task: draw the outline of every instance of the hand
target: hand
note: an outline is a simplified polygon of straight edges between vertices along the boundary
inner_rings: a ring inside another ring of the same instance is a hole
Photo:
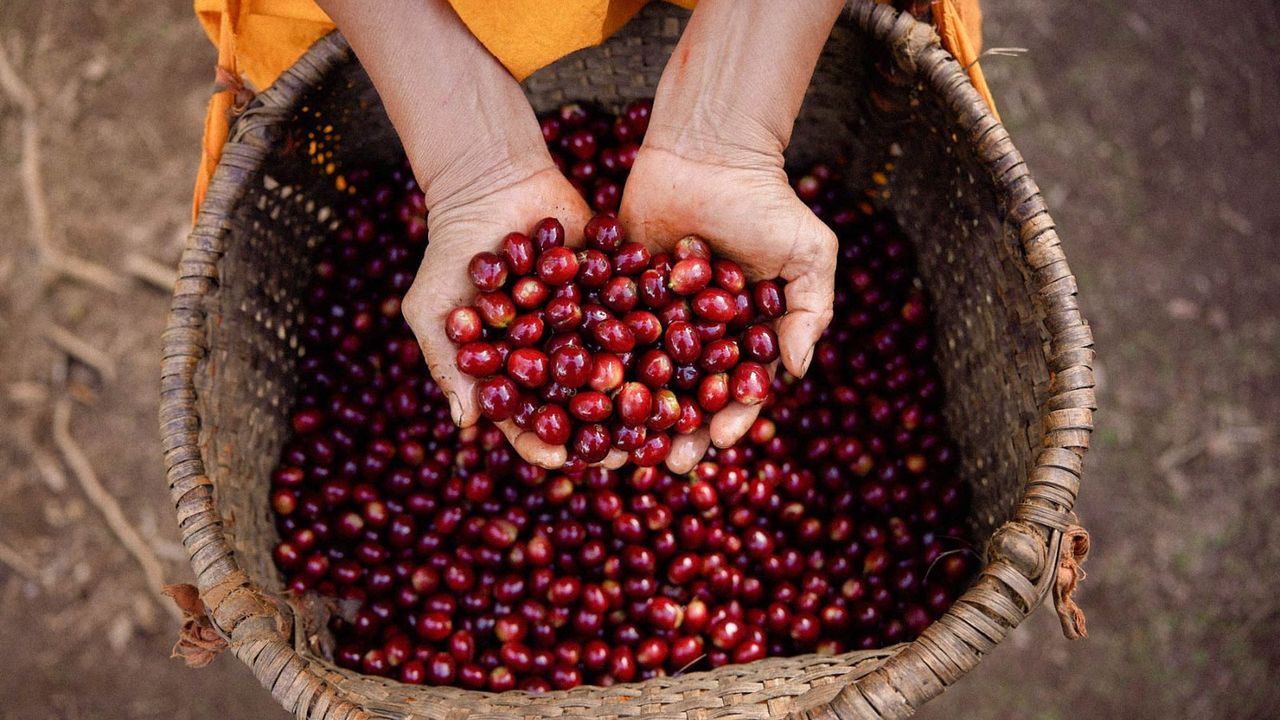
[[[476,294],[468,279],[467,265],[476,252],[497,249],[504,235],[514,230],[526,231],[542,218],[552,216],[563,222],[570,244],[577,244],[590,213],[584,201],[553,164],[531,107],[516,81],[474,37],[445,0],[390,0],[374,3],[357,0],[319,0],[346,35],[371,78],[400,137],[425,197],[430,241],[416,279],[403,301],[403,312],[423,348],[431,373],[448,397],[453,421],[466,428],[479,419],[474,380],[456,369],[456,349],[444,332],[446,316],[454,307],[471,304]],[[551,447],[509,421],[498,425],[525,460],[551,469],[562,465],[568,456],[565,447]],[[625,460],[625,454],[615,450],[603,463],[616,468]]]
[[[787,314],[777,323],[782,363],[794,376],[803,376],[810,362],[813,348],[831,318],[836,257],[836,237],[790,189],[779,158],[746,151],[727,151],[718,159],[704,154],[693,160],[661,147],[650,147],[647,142],[639,154],[625,188],[620,217],[632,239],[655,249],[667,250],[682,236],[695,233],[707,240],[716,254],[741,264],[750,281],[780,277],[786,281]],[[733,444],[750,428],[762,407],[734,402],[714,415],[708,428],[675,438],[666,465],[675,473],[685,473],[701,458],[712,441],[720,448]],[[776,362],[769,367],[772,376]]]
[[[813,347],[831,318],[836,256],[836,237],[789,188],[783,167],[783,153],[820,52],[844,0],[786,3],[769,0],[701,0],[680,40],[658,86],[648,133],[625,186],[620,217],[632,238],[654,248],[666,248],[687,234],[705,237],[715,253],[740,263],[750,280],[783,277],[788,311],[778,325],[782,364],[794,375],[802,376],[810,363]],[[732,444],[752,426],[760,407],[732,403],[713,417],[709,429],[675,439],[666,465],[674,472],[686,472],[701,458],[711,441],[721,448]]]
[[[403,301],[403,313],[418,338],[432,374],[448,398],[453,419],[459,426],[470,427],[480,418],[476,395],[476,380],[458,371],[455,362],[457,348],[445,334],[445,318],[453,308],[472,304],[476,293],[468,278],[467,265],[474,254],[485,250],[496,251],[504,235],[514,230],[525,232],[546,216],[556,217],[565,226],[567,245],[581,244],[582,230],[591,213],[580,195],[553,165],[525,179],[493,188],[477,187],[450,196],[457,201],[443,200],[428,215],[429,243],[416,279]],[[559,468],[567,459],[566,447],[545,444],[532,432],[521,429],[510,420],[496,423],[526,461],[548,468]],[[603,463],[614,468],[625,462],[626,454],[614,449]]]

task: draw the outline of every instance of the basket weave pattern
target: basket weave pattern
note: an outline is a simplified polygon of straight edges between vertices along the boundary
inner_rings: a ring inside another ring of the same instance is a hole
[[[270,557],[276,536],[267,501],[267,478],[285,437],[308,269],[307,249],[324,241],[335,223],[327,208],[340,194],[328,173],[399,157],[399,146],[368,80],[338,33],[322,39],[237,120],[183,256],[163,348],[160,422],[168,478],[183,539],[211,618],[234,652],[286,709],[303,719],[352,720],[374,717],[497,720],[577,715],[702,720],[712,718],[896,718],[908,715],[972,668],[1043,600],[1053,578],[1063,531],[1069,526],[1094,412],[1092,336],[1078,309],[1076,287],[1039,190],[1011,141],[928,26],[869,0],[856,0],[828,43],[797,125],[789,159],[802,161],[847,151],[855,178],[868,176],[893,143],[898,157],[887,200],[913,241],[936,315],[937,359],[947,388],[947,420],[961,457],[960,472],[975,492],[971,529],[987,542],[987,566],[949,612],[912,643],[843,655],[779,658],[607,688],[585,687],[538,696],[404,685],[338,668],[323,657],[325,619],[320,609],[291,609],[278,600],[284,587]],[[575,54],[530,78],[525,87],[535,107],[545,110],[567,99],[590,98],[611,107],[651,93],[684,22],[681,11],[653,4],[606,45]],[[900,112],[869,110],[865,98],[876,82],[875,64],[890,64],[905,81]]]

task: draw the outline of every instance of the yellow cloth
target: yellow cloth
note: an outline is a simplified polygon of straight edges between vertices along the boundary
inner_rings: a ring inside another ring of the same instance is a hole
[[[194,0],[196,14],[208,37],[218,47],[219,89],[211,99],[206,118],[201,161],[193,201],[193,221],[227,139],[231,109],[246,93],[240,84],[242,76],[256,89],[266,88],[316,41],[335,26],[313,0]],[[468,28],[519,80],[570,52],[598,44],[622,27],[649,0],[448,0]],[[994,104],[976,61],[981,48],[979,0],[934,0],[935,18],[943,43],[967,69],[974,84],[994,111]],[[669,0],[690,9],[697,0]]]

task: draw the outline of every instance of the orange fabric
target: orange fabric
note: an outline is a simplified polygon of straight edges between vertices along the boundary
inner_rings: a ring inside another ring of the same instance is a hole
[[[1000,118],[979,62],[982,45],[980,0],[933,0],[934,20],[943,44],[966,70],[975,88],[983,98],[997,120]]]
[[[218,49],[219,91],[212,96],[206,115],[201,161],[193,199],[193,222],[226,141],[241,76],[254,88],[266,88],[316,41],[335,26],[313,0],[194,0],[195,12],[205,32]],[[520,81],[540,68],[576,50],[598,44],[622,27],[649,0],[449,0],[466,26]],[[977,61],[981,46],[979,0],[933,0],[934,16],[943,44],[956,56],[994,112],[994,104]],[[686,8],[692,8],[697,0],[668,0]]]
[[[469,29],[511,72],[520,81],[537,70],[574,51],[599,44],[623,26],[646,4],[649,0],[537,0],[522,2],[493,2],[489,0],[450,0],[456,12]],[[668,0],[687,9],[692,9],[697,0]]]

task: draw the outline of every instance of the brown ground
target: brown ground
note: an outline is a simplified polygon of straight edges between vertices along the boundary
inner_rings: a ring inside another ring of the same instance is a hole
[[[1277,420],[1280,416],[1280,184],[1274,164],[1280,156],[1280,14],[1268,0],[1230,4],[1172,0],[1158,5],[989,1],[988,46],[1026,46],[1027,55],[985,60],[1003,115],[1054,207],[1101,351],[1099,425],[1080,508],[1096,547],[1081,598],[1089,617],[1090,640],[1063,641],[1051,612],[1042,610],[961,684],[928,707],[924,717],[1031,718],[1266,717],[1274,714],[1280,665],[1280,540]],[[4,0],[0,7],[0,43],[19,84],[0,71],[0,491],[0,717],[284,717],[239,664],[225,657],[198,673],[166,658],[175,625],[148,587],[129,543],[174,582],[190,578],[168,510],[155,427],[158,336],[163,326],[166,295],[127,274],[133,252],[171,266],[181,245],[212,57],[184,1]],[[53,436],[54,405],[70,395],[70,433],[138,536],[122,544]],[[41,337],[54,324],[101,352],[115,377],[102,380]],[[96,282],[57,275],[69,253],[105,269]],[[31,90],[39,156],[24,155],[23,85]],[[24,156],[44,174],[35,196],[26,195]],[[33,220],[32,196],[47,204],[48,232]]]

